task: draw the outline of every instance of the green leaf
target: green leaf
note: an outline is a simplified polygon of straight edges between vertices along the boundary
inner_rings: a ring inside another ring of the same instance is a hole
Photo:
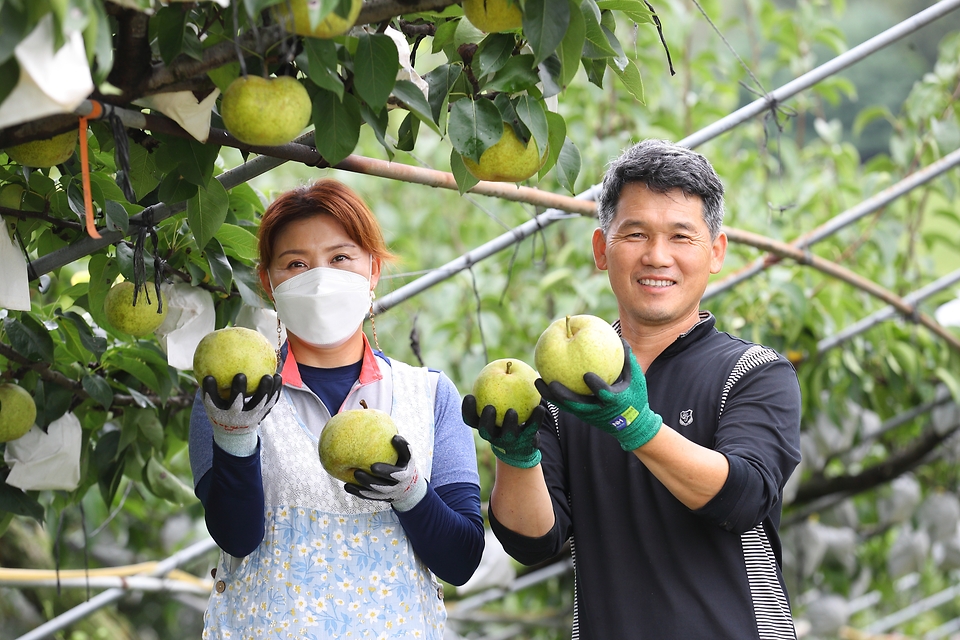
[[[616,56],[617,52],[611,47],[606,35],[601,26],[601,14],[594,0],[583,0],[581,7],[581,14],[584,20],[584,30],[585,40],[581,57],[593,59]]]
[[[549,126],[543,101],[524,95],[516,99],[515,108],[520,119],[529,130],[537,144],[540,156],[548,149],[549,135]]]
[[[570,20],[570,6],[566,2],[554,0],[526,0],[523,10],[523,32],[534,52],[534,67],[554,52],[562,41]]]
[[[108,326],[103,310],[104,298],[120,272],[118,261],[102,253],[92,255],[88,263],[88,271],[90,275],[88,290],[88,305],[87,309],[96,323],[100,326]]]
[[[254,262],[259,258],[257,238],[250,228],[231,224],[224,223],[218,230],[215,237],[221,244],[225,253],[247,262]],[[233,189],[229,194],[233,197]]]
[[[160,183],[160,176],[157,171],[155,162],[151,154],[139,144],[129,144],[129,157],[130,169],[129,178],[137,197],[141,199],[156,188]]]
[[[44,508],[36,499],[19,489],[4,482],[0,484],[0,512],[6,512],[21,516],[33,518],[39,523],[43,524]]]
[[[58,309],[56,315],[72,323],[76,328],[81,345],[99,359],[106,349],[106,339],[95,335],[82,316],[73,311],[63,312]],[[88,288],[88,299],[89,297],[89,286]]]
[[[141,360],[118,352],[117,350],[111,350],[105,354],[102,360],[102,364],[106,367],[111,367],[119,369],[128,373],[133,376],[148,388],[158,393],[160,389],[160,384],[154,371]]]
[[[636,23],[643,24],[655,24],[653,19],[654,13],[643,0],[598,0],[597,5],[600,10],[612,10],[619,11]]]
[[[557,178],[561,185],[571,193],[576,193],[575,188],[575,181],[579,174],[581,165],[581,159],[579,151],[573,142],[568,137],[564,142],[557,160],[556,167],[556,172]]]
[[[333,167],[352,153],[358,141],[362,119],[360,113],[359,103],[352,94],[344,93],[342,103],[333,92],[319,89],[313,101],[313,120],[315,127],[315,145],[322,157]]]
[[[615,66],[611,67],[618,76],[626,88],[640,104],[645,104],[645,100],[643,84],[640,72],[638,68],[633,60],[629,60],[625,68],[621,70]]]
[[[387,110],[382,110],[378,113],[374,113],[365,102],[360,104],[361,115],[363,119],[370,127],[377,139],[383,147],[387,154],[389,162],[393,160],[394,154],[393,146],[386,140],[387,128],[389,124],[389,114]]]
[[[463,162],[462,156],[453,148],[450,157],[451,172],[454,176],[460,195],[465,193],[480,181],[469,172]]]
[[[206,72],[207,75],[218,89],[223,93],[225,93],[234,80],[240,76],[241,70],[240,66],[238,62],[229,62]]]
[[[441,115],[446,113],[446,107],[448,100],[448,94],[462,73],[462,67],[454,64],[445,64],[437,67],[423,76],[429,87],[428,97],[434,122],[441,125]]]
[[[3,327],[10,344],[16,352],[34,362],[54,362],[54,344],[48,330],[29,314],[23,313],[20,320],[8,316],[3,319]]]
[[[247,265],[231,261],[235,283],[242,300],[245,304],[257,308],[261,308],[267,306],[263,296],[265,295],[258,274],[254,269]]]
[[[150,22],[151,29],[155,29],[159,53],[164,62],[169,65],[177,55],[184,53],[198,60],[202,60],[202,49],[196,31],[187,27],[189,13],[185,11],[179,6],[168,6],[160,9],[153,17]]]
[[[42,380],[37,382],[34,392],[34,398],[37,408],[36,425],[44,430],[50,423],[64,415],[69,409],[74,399],[72,390],[57,383]]]
[[[459,100],[451,107],[448,133],[455,151],[478,162],[484,151],[491,146],[499,141],[503,134],[503,120],[499,109],[488,100]]]
[[[13,90],[16,86],[19,80],[20,74],[20,68],[15,58],[11,58],[0,65],[0,103],[2,103]]]
[[[431,107],[423,93],[417,85],[410,81],[406,80],[398,80],[395,85],[393,90],[393,94],[409,111],[426,124],[437,133],[440,134],[439,128],[432,118],[432,114]]]
[[[144,482],[152,493],[158,497],[178,505],[191,504],[198,501],[193,491],[175,475],[152,456],[147,462],[143,471]]]
[[[562,76],[562,64],[559,58],[556,54],[552,54],[537,66],[538,75],[540,79],[542,90],[542,97],[546,98],[558,95],[563,91]]]
[[[202,251],[212,237],[216,234],[226,217],[229,201],[227,192],[218,180],[212,179],[205,189],[198,190],[197,195],[187,201],[187,218],[198,248]]]
[[[215,281],[228,292],[232,289],[233,270],[219,242],[216,238],[211,238],[206,244],[203,253],[207,260],[212,275]]]
[[[307,58],[307,77],[317,86],[337,94],[338,99],[342,100],[344,89],[343,83],[337,72],[338,62],[336,44],[330,39],[304,38],[303,43]]]
[[[32,27],[29,23],[27,12],[22,4],[7,1],[0,4],[0,45],[0,63],[5,63],[14,59],[14,49],[29,33]],[[19,71],[14,77],[14,85],[19,77]]]
[[[124,235],[128,235],[129,225],[129,216],[123,206],[113,200],[107,200],[104,209],[105,216],[107,221],[107,228],[111,230],[116,229],[122,231]]]
[[[853,124],[852,130],[853,136],[860,136],[865,128],[871,123],[876,120],[885,120],[892,123],[896,120],[888,107],[880,105],[874,105],[865,108],[858,112]]]
[[[163,141],[159,148],[154,152],[156,167],[160,172],[169,174],[174,172],[189,182],[199,187],[204,187],[212,177],[214,168],[220,149],[219,145],[201,143],[193,139],[186,139],[160,134],[154,134]]]
[[[498,71],[505,65],[512,55],[517,44],[515,35],[502,33],[495,33],[488,36],[481,42],[473,59],[472,65],[478,79]]]
[[[545,113],[548,124],[548,156],[543,166],[539,171],[538,176],[541,180],[556,163],[563,145],[566,138],[566,123],[563,117],[559,114],[548,111]]]
[[[415,147],[421,120],[416,117],[411,111],[405,116],[398,129],[398,136],[396,148],[405,151],[412,151]]]
[[[946,385],[950,392],[953,399],[954,403],[960,404],[960,379],[952,372],[942,367],[937,367],[935,372],[936,377]]]
[[[484,86],[484,90],[488,92],[498,91],[513,94],[535,88],[540,79],[533,63],[533,56],[525,54],[511,57],[507,64]]]
[[[112,389],[105,379],[97,375],[85,374],[82,380],[82,387],[87,393],[105,409],[109,409],[112,404],[114,398],[114,394]]]
[[[390,37],[385,35],[365,33],[359,36],[354,59],[354,79],[356,92],[374,111],[379,112],[386,103],[394,87],[399,66],[399,57],[396,45]]]

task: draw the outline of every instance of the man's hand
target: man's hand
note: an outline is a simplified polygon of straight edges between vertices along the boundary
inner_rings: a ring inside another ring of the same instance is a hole
[[[476,398],[469,394],[464,397],[462,404],[462,416],[465,423],[478,431],[481,438],[489,443],[496,457],[508,465],[519,468],[531,468],[540,463],[541,455],[539,448],[539,428],[545,413],[545,407],[537,405],[526,422],[520,424],[515,409],[507,409],[501,426],[496,426],[496,408],[491,405],[484,406],[478,415]]]
[[[357,484],[349,483],[345,484],[345,490],[352,495],[371,500],[388,501],[399,511],[408,511],[418,504],[426,493],[427,481],[421,474],[413,461],[409,444],[401,435],[395,435],[391,441],[398,454],[398,460],[394,465],[378,462],[372,464],[370,473],[360,470],[355,471],[354,476]]]
[[[583,421],[615,436],[625,451],[632,451],[644,445],[658,433],[663,422],[660,416],[649,408],[645,377],[627,342],[621,338],[624,348],[624,365],[619,378],[610,386],[592,371],[583,375],[584,381],[595,395],[589,396],[575,393],[557,381],[546,384],[541,377],[534,382],[543,398],[565,411],[574,415]]]
[[[254,394],[248,397],[244,395],[247,387],[247,380],[245,374],[239,372],[233,379],[229,396],[225,399],[220,396],[216,380],[213,376],[206,376],[201,383],[201,396],[208,416],[213,426],[214,439],[220,447],[229,453],[239,456],[251,455],[256,449],[258,426],[278,401],[282,388],[282,380],[279,374],[263,376]]]

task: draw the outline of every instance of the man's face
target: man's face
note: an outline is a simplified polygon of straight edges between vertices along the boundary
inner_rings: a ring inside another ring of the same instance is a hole
[[[654,192],[641,183],[630,183],[623,188],[615,216],[606,235],[598,228],[592,237],[596,267],[606,271],[619,305],[623,321],[642,326],[687,330],[697,322],[700,300],[711,274],[719,272],[724,259],[727,241],[725,233],[712,240],[702,213],[702,201],[699,197],[686,195],[679,188],[666,193]]]

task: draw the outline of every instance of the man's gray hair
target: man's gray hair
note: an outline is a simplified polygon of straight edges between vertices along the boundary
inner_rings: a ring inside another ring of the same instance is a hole
[[[606,235],[615,216],[623,186],[636,182],[642,183],[655,192],[664,193],[674,189],[681,189],[685,194],[698,196],[702,201],[702,214],[710,232],[711,240],[715,240],[720,232],[724,215],[723,185],[709,161],[703,155],[665,140],[651,139],[642,141],[627,149],[617,158],[610,162],[602,183],[597,203],[597,211],[601,229]]]

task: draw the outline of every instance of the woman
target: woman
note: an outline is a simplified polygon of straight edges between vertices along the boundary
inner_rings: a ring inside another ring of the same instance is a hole
[[[280,375],[264,378],[253,397],[243,397],[246,379],[237,375],[230,399],[220,399],[212,376],[203,381],[191,418],[190,452],[197,494],[204,506],[208,530],[223,551],[205,618],[203,638],[292,637],[442,638],[445,618],[441,589],[434,575],[459,586],[472,575],[481,557],[484,535],[474,441],[461,417],[459,393],[442,372],[408,366],[372,348],[361,328],[384,262],[392,259],[373,214],[355,193],[337,181],[323,180],[283,194],[266,209],[259,230],[260,278],[286,328],[288,340],[280,350]],[[317,453],[318,437],[331,415],[362,405],[391,413],[400,435],[393,440],[399,456],[396,465],[375,463],[370,474],[357,473],[358,484],[344,485],[322,470]]]

